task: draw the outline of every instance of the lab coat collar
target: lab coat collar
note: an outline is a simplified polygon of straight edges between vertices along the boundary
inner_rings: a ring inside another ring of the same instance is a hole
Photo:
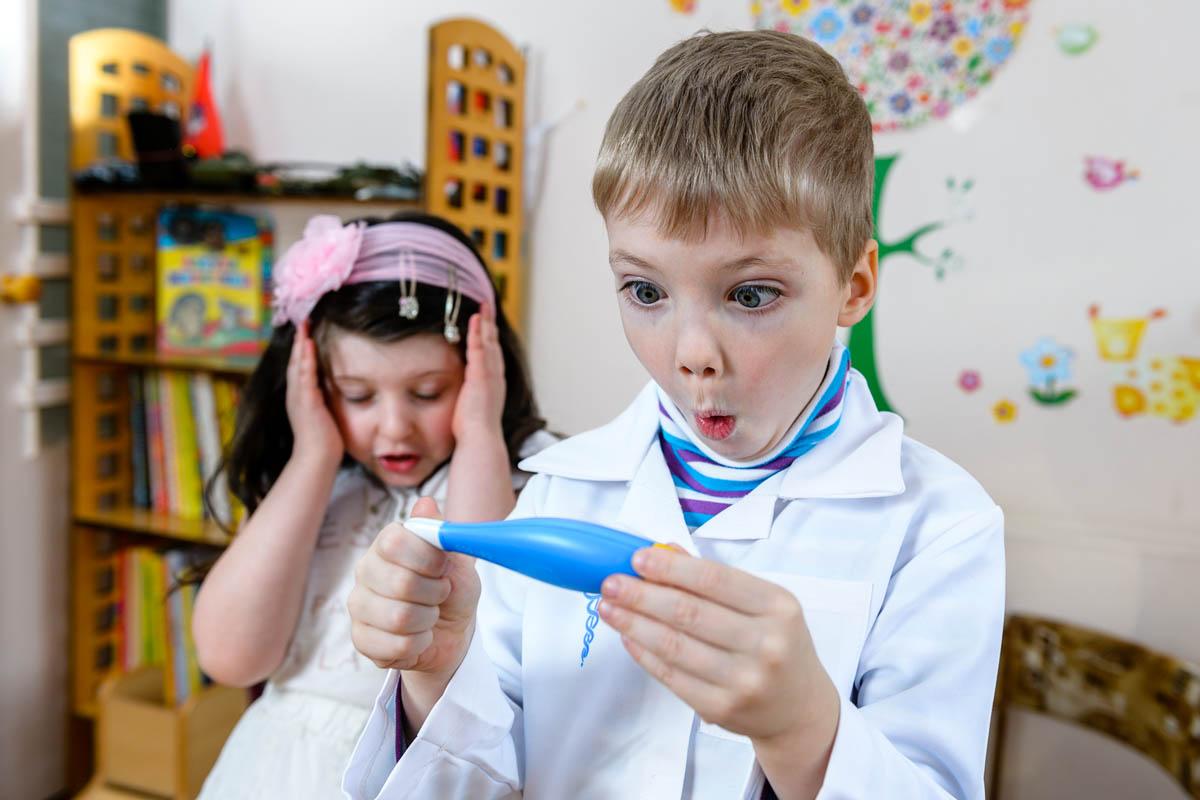
[[[738,505],[750,501],[773,514],[774,500],[886,497],[902,493],[905,489],[901,471],[902,420],[894,414],[877,411],[864,378],[852,369],[840,423],[836,433],[751,492]],[[578,480],[631,482],[660,465],[669,487],[669,476],[656,441],[659,423],[655,383],[650,382],[643,388],[631,405],[610,423],[562,441],[519,463],[520,469]],[[648,481],[637,481],[649,488]]]

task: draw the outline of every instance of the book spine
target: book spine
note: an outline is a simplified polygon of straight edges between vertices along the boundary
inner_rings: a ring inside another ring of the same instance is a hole
[[[151,507],[155,512],[168,513],[169,507],[165,469],[165,453],[162,435],[161,410],[159,399],[160,378],[158,370],[151,370],[144,375],[143,381],[147,426],[148,473],[151,496]]]
[[[171,372],[164,370],[159,372],[159,418],[162,435],[163,459],[168,511],[175,516],[182,513],[183,506],[178,444],[175,404],[172,387]]]
[[[170,375],[172,398],[172,408],[176,438],[173,453],[179,477],[180,502],[179,515],[187,519],[198,520],[203,518],[201,463],[193,405],[191,398],[189,375],[174,370]]]
[[[208,373],[198,372],[191,375],[191,387],[196,435],[200,455],[202,483],[206,488],[211,480],[214,484],[208,495],[215,518],[227,526],[231,521],[231,510],[227,488],[222,476],[217,475],[222,452],[214,381]]]
[[[130,435],[133,505],[137,508],[148,509],[152,507],[148,472],[148,462],[146,428],[146,411],[143,387],[143,373],[138,370],[131,370],[128,375],[130,404]]]

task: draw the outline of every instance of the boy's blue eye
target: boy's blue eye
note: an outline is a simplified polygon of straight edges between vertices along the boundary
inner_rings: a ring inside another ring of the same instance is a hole
[[[733,290],[733,299],[743,307],[753,309],[767,304],[781,293],[779,291],[770,287],[754,285],[745,285]]]
[[[647,305],[652,305],[660,300],[662,296],[661,290],[653,284],[643,281],[633,281],[626,285],[634,299],[640,304]]]

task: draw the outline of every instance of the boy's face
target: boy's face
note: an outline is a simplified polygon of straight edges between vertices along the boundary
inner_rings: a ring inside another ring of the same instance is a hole
[[[837,325],[850,326],[865,316],[873,301],[876,279],[875,242],[869,244],[848,283],[840,281],[834,263],[820,250],[809,232],[778,228],[771,235],[741,238],[718,217],[710,223],[706,239],[692,242],[663,237],[653,216],[606,219],[613,271],[625,333],[638,359],[686,416],[693,431],[714,451],[733,460],[755,460],[777,445],[822,383]]]

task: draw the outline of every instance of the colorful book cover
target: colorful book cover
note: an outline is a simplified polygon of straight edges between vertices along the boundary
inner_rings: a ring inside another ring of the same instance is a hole
[[[156,297],[159,353],[164,355],[257,356],[266,338],[265,275],[270,269],[271,226],[269,220],[235,212],[189,208],[167,208],[159,213],[157,246],[158,282]]]
[[[143,618],[143,663],[153,666],[161,666],[166,664],[166,629],[164,607],[164,585],[161,560],[158,554],[149,548],[140,548],[140,572],[142,595],[142,604],[145,611]]]
[[[168,701],[176,705],[181,704],[201,687],[202,680],[191,632],[192,613],[197,587],[194,583],[182,583],[182,579],[188,571],[207,557],[204,552],[193,549],[173,549],[163,554],[164,572],[168,593],[165,606],[167,612],[168,682],[172,686]]]
[[[178,449],[177,416],[175,410],[175,400],[169,371],[162,370],[158,372],[159,385],[158,392],[159,418],[163,451],[164,476],[165,480],[168,512],[173,515],[179,515],[183,509],[182,493],[183,489],[179,466]]]
[[[203,519],[204,513],[202,498],[201,460],[193,405],[191,395],[189,374],[178,371],[170,371],[169,377],[175,437],[174,447],[168,454],[175,462],[175,467],[179,474],[179,507],[176,513],[181,517],[192,520]]]
[[[147,434],[146,425],[146,410],[143,387],[143,373],[138,370],[130,370],[128,377],[129,381],[131,446],[131,462],[133,485],[133,505],[137,508],[148,509],[152,507],[148,469]]]
[[[229,448],[234,435],[239,401],[237,387],[227,380],[219,379],[214,382],[214,392],[216,397],[218,425],[223,452]],[[231,528],[236,528],[245,517],[245,508],[239,499],[230,492],[229,496],[230,508],[230,517],[227,523]]]
[[[191,374],[191,393],[203,483],[205,487],[213,480],[213,489],[208,495],[214,517],[223,524],[229,524],[232,517],[227,486],[223,473],[217,474],[222,454],[215,385],[211,375],[205,371]]]
[[[145,372],[143,380],[147,428],[148,473],[151,499],[151,507],[155,512],[169,513],[169,500],[167,492],[165,453],[162,435],[161,410],[159,399],[160,378],[157,369]]]

